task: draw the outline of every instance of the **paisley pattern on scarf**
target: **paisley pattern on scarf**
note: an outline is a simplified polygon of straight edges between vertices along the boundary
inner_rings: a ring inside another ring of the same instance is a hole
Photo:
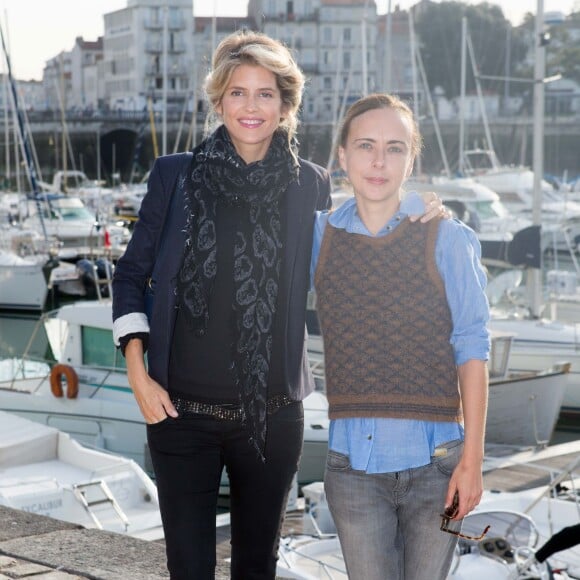
[[[285,133],[281,131],[275,133],[265,158],[247,165],[237,153],[223,125],[193,151],[192,172],[184,184],[186,193],[187,239],[183,263],[178,279],[177,289],[179,302],[190,327],[200,336],[204,333],[211,313],[208,308],[209,298],[217,271],[217,251],[216,220],[218,203],[239,205],[248,218],[240,221],[233,249],[234,265],[234,322],[232,352],[234,380],[239,390],[244,419],[250,435],[250,442],[263,460],[266,437],[267,388],[272,344],[272,329],[275,316],[282,256],[282,227],[280,217],[280,202],[290,183],[298,178],[299,169]]]

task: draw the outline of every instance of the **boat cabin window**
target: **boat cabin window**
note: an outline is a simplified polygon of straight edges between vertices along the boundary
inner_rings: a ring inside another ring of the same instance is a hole
[[[480,217],[481,219],[504,218],[508,216],[507,212],[505,208],[500,201],[479,201],[474,203],[474,208]]]
[[[120,351],[115,347],[111,330],[82,326],[82,364],[86,366],[94,366],[112,369],[126,369],[125,360]]]

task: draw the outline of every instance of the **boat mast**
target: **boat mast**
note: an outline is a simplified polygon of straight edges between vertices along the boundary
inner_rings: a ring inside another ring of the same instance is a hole
[[[466,172],[465,161],[465,115],[466,93],[466,65],[467,43],[467,19],[463,15],[462,20],[461,49],[461,62],[460,85],[460,98],[459,107],[460,111],[459,120],[459,158],[458,171],[461,176],[465,176]]]
[[[541,225],[543,163],[544,149],[544,120],[545,90],[544,86],[545,78],[545,55],[546,39],[544,31],[544,0],[537,0],[537,11],[535,23],[535,58],[534,75],[533,152],[533,168],[534,174],[532,216],[534,225]],[[530,289],[530,301],[533,317],[539,317],[541,301],[541,269],[531,267],[528,271],[528,285]]]
[[[368,81],[367,58],[367,12],[368,0],[366,0],[363,9],[363,16],[361,24],[361,45],[362,69],[361,67],[362,83],[361,87],[363,97],[368,96]]]
[[[168,38],[169,16],[169,9],[167,2],[162,6],[163,16],[163,45],[162,60],[163,74],[162,97],[162,155],[167,155],[167,114],[168,92]]]
[[[420,115],[419,100],[418,78],[417,61],[415,56],[416,52],[416,39],[414,25],[413,13],[412,8],[409,8],[408,13],[409,37],[410,37],[411,55],[412,82],[413,92],[413,111],[417,124],[419,124]],[[417,155],[415,162],[415,171],[418,176],[422,175],[422,155]],[[387,65],[387,84],[386,88],[387,92],[390,85],[391,66]],[[388,48],[386,57],[389,61],[391,57],[391,52]],[[389,12],[387,17],[390,19],[390,0],[389,1]],[[386,29],[389,30],[389,22]],[[389,38],[390,34],[388,31],[387,35]],[[390,40],[386,42],[389,45]],[[424,92],[428,92],[426,88]]]
[[[385,44],[385,91],[388,93],[392,91],[392,61],[393,57],[392,52],[392,21],[391,0],[388,0],[385,27],[386,25],[385,34],[386,41]],[[411,13],[411,7],[408,12]]]
[[[7,70],[4,72],[3,83],[3,91],[4,113],[5,146],[5,178],[7,187],[9,187],[11,176],[10,166],[11,162],[10,157],[10,132],[9,119],[8,96],[8,75]],[[7,23],[8,21],[6,11],[5,12],[4,18]]]

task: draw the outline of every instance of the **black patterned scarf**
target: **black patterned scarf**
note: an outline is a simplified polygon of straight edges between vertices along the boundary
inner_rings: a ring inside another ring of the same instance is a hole
[[[280,201],[289,184],[298,178],[298,165],[291,151],[286,134],[281,131],[275,133],[265,158],[257,162],[246,164],[237,153],[223,125],[194,150],[190,178],[186,180],[187,244],[177,286],[179,301],[190,327],[201,336],[211,315],[208,304],[217,269],[217,257],[216,219],[218,203],[235,204],[246,210],[247,219],[240,220],[233,249],[234,257],[234,341],[232,351],[234,380],[239,389],[245,424],[250,434],[250,441],[263,461],[266,436],[267,388],[272,346],[272,330],[276,308],[282,256]]]

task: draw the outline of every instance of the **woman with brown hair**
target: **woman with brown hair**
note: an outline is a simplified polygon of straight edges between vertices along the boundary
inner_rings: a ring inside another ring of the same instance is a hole
[[[483,446],[487,401],[487,360],[490,346],[487,325],[489,310],[484,291],[486,276],[480,262],[480,246],[472,230],[457,221],[435,219],[427,223],[411,223],[410,215],[422,212],[422,201],[416,193],[402,191],[422,142],[411,109],[395,95],[377,94],[361,98],[347,111],[339,137],[338,159],[354,190],[354,198],[330,214],[323,212],[317,217],[313,255],[318,312],[324,343],[326,383],[330,419],[329,446],[325,477],[325,489],[351,580],[442,580],[447,577],[462,518],[478,504],[483,490],[482,473]]]

